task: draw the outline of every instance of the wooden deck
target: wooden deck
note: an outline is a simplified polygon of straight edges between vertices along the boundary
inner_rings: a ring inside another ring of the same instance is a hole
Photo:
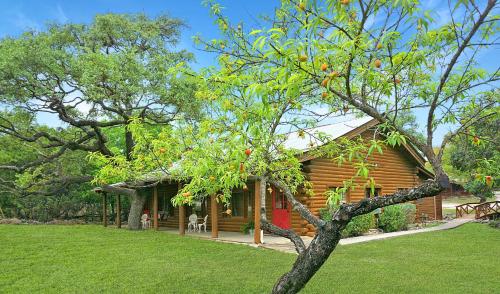
[[[491,202],[477,203],[467,203],[456,206],[456,218],[462,218],[474,212],[475,219],[481,219],[488,218],[492,217],[496,215],[500,215],[500,201],[489,201]]]

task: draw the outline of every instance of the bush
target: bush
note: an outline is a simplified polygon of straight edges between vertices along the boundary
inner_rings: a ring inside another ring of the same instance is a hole
[[[402,206],[406,216],[406,222],[408,228],[408,225],[415,223],[416,215],[416,205],[411,203],[406,203],[404,204],[400,204],[400,206]]]
[[[247,234],[251,231],[249,230],[253,230],[255,225],[254,226],[254,221],[249,221],[248,223],[244,224],[240,227],[241,232],[245,234]]]
[[[374,218],[372,213],[367,214],[355,217],[350,221],[342,233],[342,238],[349,237],[358,236],[364,233],[368,232],[368,230],[374,227]],[[333,210],[326,207],[319,210],[320,218],[324,220],[330,220],[333,214]]]
[[[391,232],[404,230],[408,229],[408,225],[414,222],[415,216],[416,208],[414,204],[399,204],[385,207],[383,211],[380,215],[378,223],[379,227],[386,232]]]
[[[331,209],[327,207],[323,208],[320,208],[319,211],[320,218],[323,220],[331,220],[333,213]]]
[[[497,220],[493,220],[489,221],[489,226],[493,227],[494,228],[500,229],[500,219],[495,219]]]
[[[374,227],[374,217],[372,213],[362,215],[355,217],[351,220],[343,231],[342,233],[342,237],[350,237],[362,235],[364,233],[368,232],[368,230]]]

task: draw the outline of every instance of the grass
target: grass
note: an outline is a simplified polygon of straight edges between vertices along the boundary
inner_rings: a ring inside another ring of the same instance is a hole
[[[196,239],[159,232],[133,232],[95,226],[52,226],[0,225],[0,293],[223,293],[267,293],[280,275],[289,269],[294,259],[294,255],[268,250]],[[495,252],[500,252],[500,230],[481,224],[468,224],[453,230],[419,234],[391,239],[344,246],[340,246],[306,287],[303,293],[392,293],[491,293],[498,290],[498,278],[500,274],[500,258],[494,256]]]
[[[456,216],[456,211],[455,206],[462,204],[469,203],[479,203],[479,198],[474,196],[462,196],[458,197],[454,196],[455,197],[450,197],[445,199],[444,198],[442,202],[443,206],[442,210],[443,216],[449,216],[453,218]]]
[[[454,218],[456,215],[456,209],[454,208],[443,208],[442,211],[443,216],[447,216],[446,215],[450,216]]]
[[[474,196],[464,196],[460,197],[450,197],[442,200],[443,204],[449,204],[458,205],[468,203],[479,203],[479,198]]]

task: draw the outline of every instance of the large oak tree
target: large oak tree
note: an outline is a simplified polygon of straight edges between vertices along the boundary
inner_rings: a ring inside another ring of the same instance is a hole
[[[19,162],[12,160],[1,163],[0,168],[18,173],[31,173],[40,166],[57,160],[69,152],[96,152],[109,157],[121,154],[128,160],[135,144],[128,127],[132,117],[139,117],[157,125],[167,125],[187,114],[192,118],[196,118],[199,108],[193,96],[193,87],[183,79],[176,69],[186,67],[186,63],[192,60],[192,55],[186,51],[175,49],[183,24],[180,20],[164,16],[149,18],[144,15],[123,15],[108,14],[96,16],[90,24],[75,24],[51,25],[44,31],[29,31],[18,37],[8,37],[0,40],[0,102],[5,108],[0,114],[0,133],[37,146],[37,150],[44,150],[31,160]],[[124,189],[118,192],[132,196],[132,203],[129,219],[129,228],[139,228],[139,218],[144,200],[135,190]],[[41,114],[48,113],[57,119],[62,127],[58,129],[49,129],[36,123]],[[110,140],[111,129],[121,130],[124,141],[123,147]],[[73,177],[75,181],[90,180],[92,175],[87,174],[80,177]],[[29,124],[20,124],[15,120],[21,115]],[[57,174],[48,172],[44,175],[57,181]]]

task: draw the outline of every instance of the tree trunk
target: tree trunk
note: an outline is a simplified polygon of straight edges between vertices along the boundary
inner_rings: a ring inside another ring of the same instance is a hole
[[[133,148],[135,144],[132,134],[126,127],[125,130],[125,149],[127,161],[131,161],[132,159],[131,154],[133,150]]]
[[[128,217],[128,229],[131,230],[140,230],[141,228],[141,222],[140,222],[143,211],[143,208],[146,201],[146,195],[140,191],[139,190],[134,194],[136,195],[130,195],[130,209]]]
[[[341,237],[341,232],[346,224],[338,225],[330,222],[323,228],[317,231],[317,233],[310,245],[303,253],[299,255],[291,270],[282,276],[280,278],[274,286],[272,293],[296,293],[300,291],[321,267],[336,247]]]

